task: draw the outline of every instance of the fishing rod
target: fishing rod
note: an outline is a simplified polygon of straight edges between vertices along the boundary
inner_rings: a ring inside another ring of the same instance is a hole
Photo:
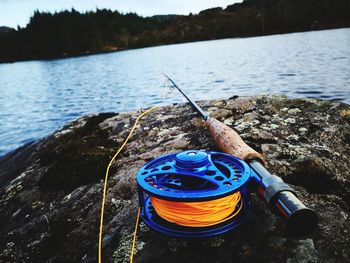
[[[204,120],[215,143],[222,152],[235,156],[246,162],[251,169],[252,173],[252,183],[253,187],[257,193],[265,202],[272,211],[286,220],[287,229],[294,234],[304,234],[310,232],[316,227],[318,219],[317,214],[311,209],[307,207],[298,199],[295,191],[279,177],[270,173],[264,166],[265,161],[261,154],[257,152],[244,142],[237,132],[223,123],[210,116],[202,109],[167,75],[163,74],[180,93],[188,100],[190,104],[201,116]]]
[[[181,90],[178,86],[170,77],[163,73],[162,73],[167,79],[168,80],[172,83],[173,87],[177,89],[190,103],[193,108],[200,114],[205,121],[208,119],[208,114],[203,111],[190,97],[188,97],[186,93]]]

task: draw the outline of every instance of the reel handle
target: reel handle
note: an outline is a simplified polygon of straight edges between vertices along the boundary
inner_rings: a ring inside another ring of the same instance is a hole
[[[248,164],[258,176],[257,188],[257,192],[263,200],[267,203],[271,210],[286,220],[287,231],[294,235],[303,235],[311,232],[317,226],[318,218],[316,212],[304,205],[296,196],[294,190],[279,177],[275,175],[270,174],[258,160],[249,160]]]

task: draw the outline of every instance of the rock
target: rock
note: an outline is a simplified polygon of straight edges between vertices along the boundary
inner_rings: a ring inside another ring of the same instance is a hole
[[[295,254],[294,258],[291,258],[286,261],[289,263],[295,263],[293,262],[302,263],[314,263],[318,262],[318,259],[317,254],[315,250],[314,244],[312,239],[307,239],[305,240],[299,240],[297,246],[294,250]]]
[[[246,142],[266,157],[269,171],[280,176],[295,189],[300,199],[319,214],[319,226],[313,233],[301,238],[292,237],[287,234],[282,219],[273,215],[256,195],[252,195],[252,215],[239,229],[221,236],[198,240],[183,240],[158,234],[141,222],[139,228],[134,258],[136,262],[347,262],[350,255],[350,117],[350,107],[344,104],[310,99],[293,99],[277,96],[235,97],[228,100],[202,101],[198,105],[213,113],[215,117],[238,130]],[[20,148],[0,159],[0,262],[96,262],[100,214],[104,175],[107,164],[127,135],[131,126],[140,112],[108,113],[84,116],[72,122],[48,137]],[[187,103],[163,107],[144,117],[126,147],[117,158],[111,168],[106,199],[103,244],[103,262],[129,262],[131,244],[137,212],[138,200],[135,173],[145,163],[161,155],[189,149],[200,149],[217,150],[202,122]]]
[[[303,127],[300,127],[299,130],[302,134],[303,133],[307,132],[307,129]]]
[[[289,115],[290,113],[291,115],[296,114],[302,112],[301,110],[297,108],[292,108],[294,109],[290,109],[287,111]]]

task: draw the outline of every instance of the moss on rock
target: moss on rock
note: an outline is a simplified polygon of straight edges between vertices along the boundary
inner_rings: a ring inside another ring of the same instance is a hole
[[[316,210],[320,217],[319,227],[310,235],[300,238],[288,236],[282,220],[272,215],[255,195],[252,196],[252,215],[239,229],[218,237],[202,240],[180,240],[161,235],[141,224],[138,234],[135,262],[229,262],[233,260],[240,262],[346,262],[350,255],[349,247],[350,241],[350,129],[349,106],[338,102],[328,102],[310,99],[291,99],[278,96],[234,97],[227,100],[201,101],[199,105],[233,128],[237,129],[248,144],[262,153],[268,161],[268,169],[280,176],[295,188],[300,199]],[[0,173],[3,179],[0,191],[0,262],[96,262],[98,229],[105,168],[110,158],[124,140],[139,111],[119,114],[110,113],[85,116],[70,123],[50,136],[20,149],[0,160]],[[135,179],[135,173],[143,164],[161,155],[188,149],[200,149],[217,150],[203,124],[187,103],[161,108],[143,118],[131,140],[112,166],[108,186],[105,215],[103,253],[104,262],[128,262],[138,203]],[[13,169],[13,165],[22,169]],[[23,156],[16,160],[15,156]]]

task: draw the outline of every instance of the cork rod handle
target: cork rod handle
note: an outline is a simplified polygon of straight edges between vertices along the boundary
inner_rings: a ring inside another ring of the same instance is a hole
[[[242,139],[237,132],[236,132],[231,128],[214,118],[209,117],[206,121],[206,124],[213,139],[215,143],[219,148],[222,151],[228,154],[233,155],[243,160],[247,160],[253,158],[259,160],[262,164],[266,163],[260,153],[257,152],[245,143]]]

